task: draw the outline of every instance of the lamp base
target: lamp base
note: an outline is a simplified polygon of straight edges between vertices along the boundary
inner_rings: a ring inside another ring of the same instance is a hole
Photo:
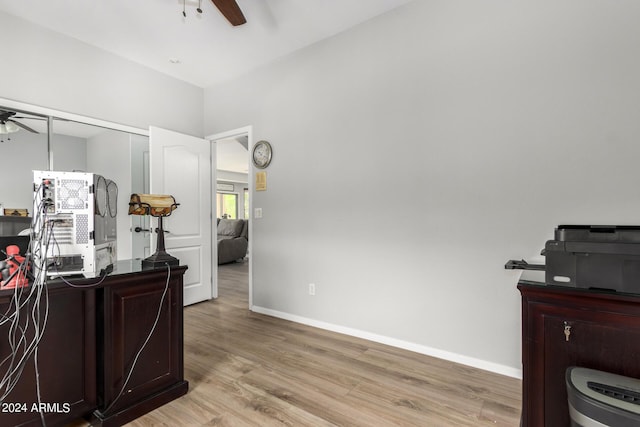
[[[170,266],[179,266],[179,260],[171,255],[164,251],[158,251],[150,256],[142,260],[142,269],[149,269],[165,267],[167,263]]]

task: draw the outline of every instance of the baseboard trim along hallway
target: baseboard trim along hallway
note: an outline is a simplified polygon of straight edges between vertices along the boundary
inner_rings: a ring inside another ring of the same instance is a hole
[[[522,370],[499,364],[430,347],[369,332],[317,320],[305,317],[253,305],[250,311],[318,328],[383,344],[418,353],[469,366],[518,379],[522,379]]]

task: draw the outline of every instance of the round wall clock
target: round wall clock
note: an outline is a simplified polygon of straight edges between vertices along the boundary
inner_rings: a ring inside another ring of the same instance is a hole
[[[272,158],[272,148],[270,144],[266,140],[261,140],[256,143],[253,148],[252,155],[252,160],[254,165],[258,168],[263,169],[267,167],[270,163]]]

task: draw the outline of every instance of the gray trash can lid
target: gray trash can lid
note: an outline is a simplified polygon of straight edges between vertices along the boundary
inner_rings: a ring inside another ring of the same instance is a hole
[[[569,367],[566,372],[566,382],[570,413],[571,418],[575,421],[579,421],[580,425],[630,426],[640,426],[640,380],[628,377],[591,369],[578,367]],[[590,423],[585,422],[587,419]]]

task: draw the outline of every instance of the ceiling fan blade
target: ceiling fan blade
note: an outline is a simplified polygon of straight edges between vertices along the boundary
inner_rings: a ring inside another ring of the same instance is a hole
[[[35,117],[19,116],[15,116],[12,118],[16,119],[20,119],[35,120],[41,120],[45,121],[48,119],[45,117]]]
[[[38,134],[38,133],[40,133],[33,129],[28,126],[16,121],[11,119],[9,119],[5,120],[11,122],[24,129],[30,132]]]
[[[238,5],[235,0],[212,0],[213,3],[233,26],[238,26],[246,23],[247,21]]]

